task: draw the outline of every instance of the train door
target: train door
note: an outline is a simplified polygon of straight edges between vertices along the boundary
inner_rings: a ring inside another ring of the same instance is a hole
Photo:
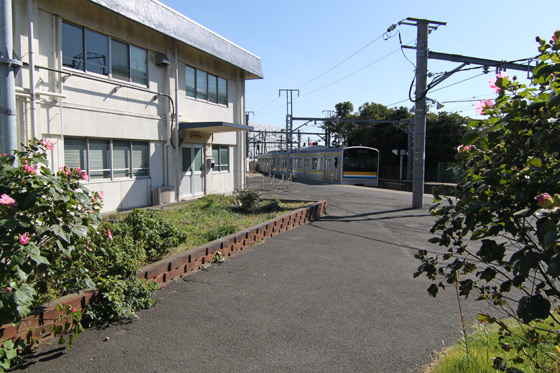
[[[324,157],[323,162],[323,181],[326,182],[330,182],[331,164],[331,159],[328,157]]]
[[[309,178],[310,164],[310,159],[311,158],[308,157],[304,158],[304,178],[308,179]]]
[[[334,178],[333,182],[336,183],[340,183],[341,181],[340,176],[341,172],[340,171],[339,158],[337,155],[333,160],[333,168]]]
[[[182,198],[195,196],[204,194],[204,179],[203,166],[204,168],[203,159],[203,150],[202,145],[189,145],[181,147],[182,157],[182,175],[180,193]]]

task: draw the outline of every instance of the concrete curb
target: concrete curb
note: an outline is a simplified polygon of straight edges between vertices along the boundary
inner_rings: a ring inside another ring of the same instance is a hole
[[[286,231],[307,223],[326,214],[327,201],[320,201],[308,206],[244,230],[181,253],[169,257],[141,268],[137,272],[137,277],[152,282],[154,281],[164,287],[170,282],[184,277],[201,269],[211,263],[219,250],[222,257],[226,258],[236,254],[247,248]],[[83,312],[89,303],[93,302],[100,297],[100,293],[94,290],[84,290],[77,294],[66,296],[53,301],[27,317],[18,325],[7,324],[0,326],[0,343],[10,339],[14,341],[21,339],[29,342],[31,338],[42,341],[52,338],[51,325],[64,325],[65,319],[59,321],[56,305],[61,304],[63,306],[70,305]],[[43,328],[46,333],[40,333]]]

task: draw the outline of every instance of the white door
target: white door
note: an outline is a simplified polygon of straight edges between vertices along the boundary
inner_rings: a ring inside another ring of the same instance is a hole
[[[202,145],[188,145],[181,148],[182,156],[181,158],[182,164],[181,197],[190,197],[204,194],[204,158]]]

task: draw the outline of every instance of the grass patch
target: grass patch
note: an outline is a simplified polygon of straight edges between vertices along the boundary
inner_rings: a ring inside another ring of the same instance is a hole
[[[176,228],[186,233],[187,237],[185,242],[171,249],[170,255],[189,250],[193,248],[277,217],[286,213],[309,205],[309,202],[302,202],[284,203],[277,200],[261,200],[250,210],[244,209],[235,196],[217,195],[207,195],[197,200],[183,203],[159,210],[154,210],[158,216],[164,219]]]
[[[468,336],[469,357],[466,354],[465,341],[462,337],[456,344],[440,353],[435,360],[425,371],[432,373],[463,373],[479,372],[483,373],[505,372],[520,372],[529,373],[543,372],[560,373],[560,348],[556,346],[552,339],[560,330],[560,325],[551,319],[530,323],[537,328],[539,336],[533,335],[529,328],[512,319],[505,321],[511,334],[505,331],[496,324],[490,324],[476,323],[473,327],[475,331]],[[526,335],[532,336],[536,338],[529,344]],[[513,366],[519,370],[512,369]]]

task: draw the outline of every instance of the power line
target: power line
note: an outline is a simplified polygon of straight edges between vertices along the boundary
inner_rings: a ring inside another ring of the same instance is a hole
[[[302,94],[302,96],[306,96],[333,85],[356,74],[377,63],[395,53],[399,51],[401,49],[399,48],[390,53],[355,71],[337,80],[326,85],[309,92]]]
[[[383,33],[377,37],[355,52],[331,68],[320,74],[314,78],[305,83],[297,88],[301,88],[321,77],[328,73],[348,60],[378,40],[388,33]]]
[[[267,104],[256,110],[254,111],[257,112],[264,109],[265,108],[269,106],[279,99],[279,97],[275,97],[275,99],[274,99]]]

